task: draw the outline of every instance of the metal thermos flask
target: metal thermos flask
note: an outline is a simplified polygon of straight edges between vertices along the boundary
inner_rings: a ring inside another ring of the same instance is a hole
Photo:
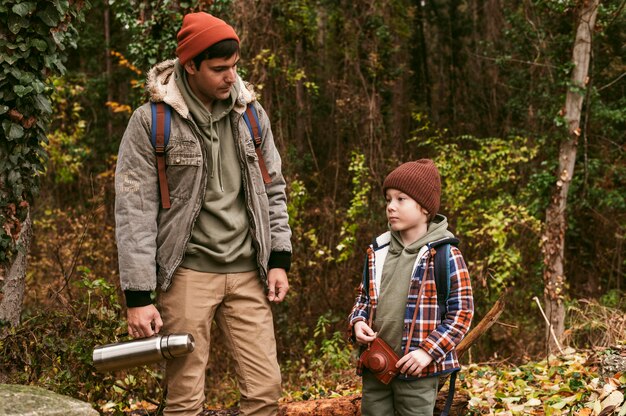
[[[97,370],[103,372],[124,369],[142,365],[154,363],[162,360],[182,356],[193,351],[195,346],[194,340],[192,334],[172,334],[168,335],[157,335],[150,337],[95,347],[93,353],[93,364]]]

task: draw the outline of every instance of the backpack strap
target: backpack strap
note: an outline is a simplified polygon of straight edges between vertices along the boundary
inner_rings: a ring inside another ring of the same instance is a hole
[[[171,205],[170,200],[168,184],[166,174],[166,168],[165,149],[169,142],[171,117],[171,107],[163,102],[156,103],[151,102],[152,118],[151,142],[155,150],[157,161],[159,187],[161,198],[161,204],[163,209],[169,209]]]
[[[271,179],[268,172],[262,153],[261,146],[262,141],[261,136],[260,125],[256,109],[252,103],[249,103],[243,115],[244,120],[247,125],[254,143],[255,149],[258,159],[259,167],[261,171],[264,183],[267,184],[271,183]]]
[[[452,404],[455,391],[455,387],[457,375],[460,370],[456,370],[451,373],[449,381],[449,386],[448,395],[444,407],[440,416],[448,416]]]
[[[450,281],[449,277],[450,273],[449,259],[450,255],[450,245],[458,246],[459,240],[455,238],[447,238],[430,244],[430,248],[436,248],[434,264],[434,275],[437,291],[437,301],[440,313],[442,322],[447,312],[447,301],[449,297],[449,293]]]
[[[437,248],[434,257],[434,277],[437,289],[437,301],[440,313],[440,319],[443,321],[447,312],[447,301],[449,297],[450,283],[450,266],[449,262],[451,245],[458,246],[459,240],[455,238],[447,238],[435,242],[430,245],[431,248]],[[446,400],[441,416],[448,416],[453,400],[457,375],[459,370],[454,370],[450,376],[448,394]]]

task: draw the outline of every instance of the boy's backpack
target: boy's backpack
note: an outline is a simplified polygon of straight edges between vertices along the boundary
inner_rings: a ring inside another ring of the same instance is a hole
[[[163,209],[169,209],[171,205],[166,174],[166,166],[165,149],[169,142],[172,107],[163,102],[151,102],[152,121],[151,140],[152,146],[154,147],[157,160],[158,176],[161,199],[161,204]],[[271,183],[271,180],[260,147],[262,142],[260,124],[257,111],[253,103],[249,103],[243,115],[244,120],[249,130],[254,143],[255,149],[258,159],[259,167],[265,184]]]

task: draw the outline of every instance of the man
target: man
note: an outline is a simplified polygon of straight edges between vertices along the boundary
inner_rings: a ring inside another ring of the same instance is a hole
[[[141,105],[132,115],[120,146],[116,174],[116,235],[118,246],[121,286],[125,293],[129,334],[134,338],[149,337],[163,328],[163,333],[192,333],[196,349],[190,354],[167,362],[167,404],[163,414],[193,416],[201,412],[204,401],[204,377],[209,355],[211,322],[214,318],[224,334],[234,357],[241,395],[240,408],[243,415],[276,415],[281,390],[270,302],[281,302],[289,289],[287,275],[292,258],[284,179],[281,172],[281,160],[274,143],[268,116],[256,99],[252,87],[242,81],[236,71],[239,55],[239,39],[231,26],[208,13],[193,13],[185,16],[177,38],[177,59],[159,63],[148,73],[147,88],[152,102],[164,102],[172,108],[170,139],[166,149],[167,179],[171,209],[162,208],[156,157],[151,141],[152,118],[150,104]],[[250,103],[257,110],[262,139],[262,158],[258,157],[248,128],[242,116]],[[152,303],[151,293],[158,288],[158,308]],[[265,184],[261,167],[264,163],[269,179]]]

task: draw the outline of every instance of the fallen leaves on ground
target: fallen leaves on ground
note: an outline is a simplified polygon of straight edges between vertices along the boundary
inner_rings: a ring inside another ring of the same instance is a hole
[[[520,366],[489,366],[473,364],[464,367],[460,375],[459,390],[467,393],[470,397],[468,410],[469,414],[493,415],[540,415],[551,416],[564,415],[593,416],[626,415],[626,404],[623,399],[626,388],[626,373],[618,373],[611,377],[603,379],[599,376],[597,368],[590,359],[591,352],[579,352],[568,348],[559,358],[551,355],[549,359]]]
[[[611,350],[591,351],[577,351],[568,347],[559,357],[552,356],[547,360],[516,366],[508,364],[472,364],[464,366],[457,381],[457,394],[469,397],[466,415],[496,415],[509,416],[526,415],[549,416],[571,415],[576,416],[626,416],[626,371],[611,372],[609,376],[601,376],[599,365]],[[284,385],[285,391],[280,405],[305,400],[327,399],[360,394],[360,378],[355,375],[353,368],[340,370],[322,380],[304,378],[298,388],[293,381]],[[129,416],[153,414],[158,406],[144,401],[137,401],[124,411]],[[205,409],[203,416],[218,415],[223,416],[239,414],[237,408],[226,405],[224,410]],[[626,348],[620,347],[612,352],[612,356],[626,358]],[[103,413],[107,414],[106,404],[100,408]]]

